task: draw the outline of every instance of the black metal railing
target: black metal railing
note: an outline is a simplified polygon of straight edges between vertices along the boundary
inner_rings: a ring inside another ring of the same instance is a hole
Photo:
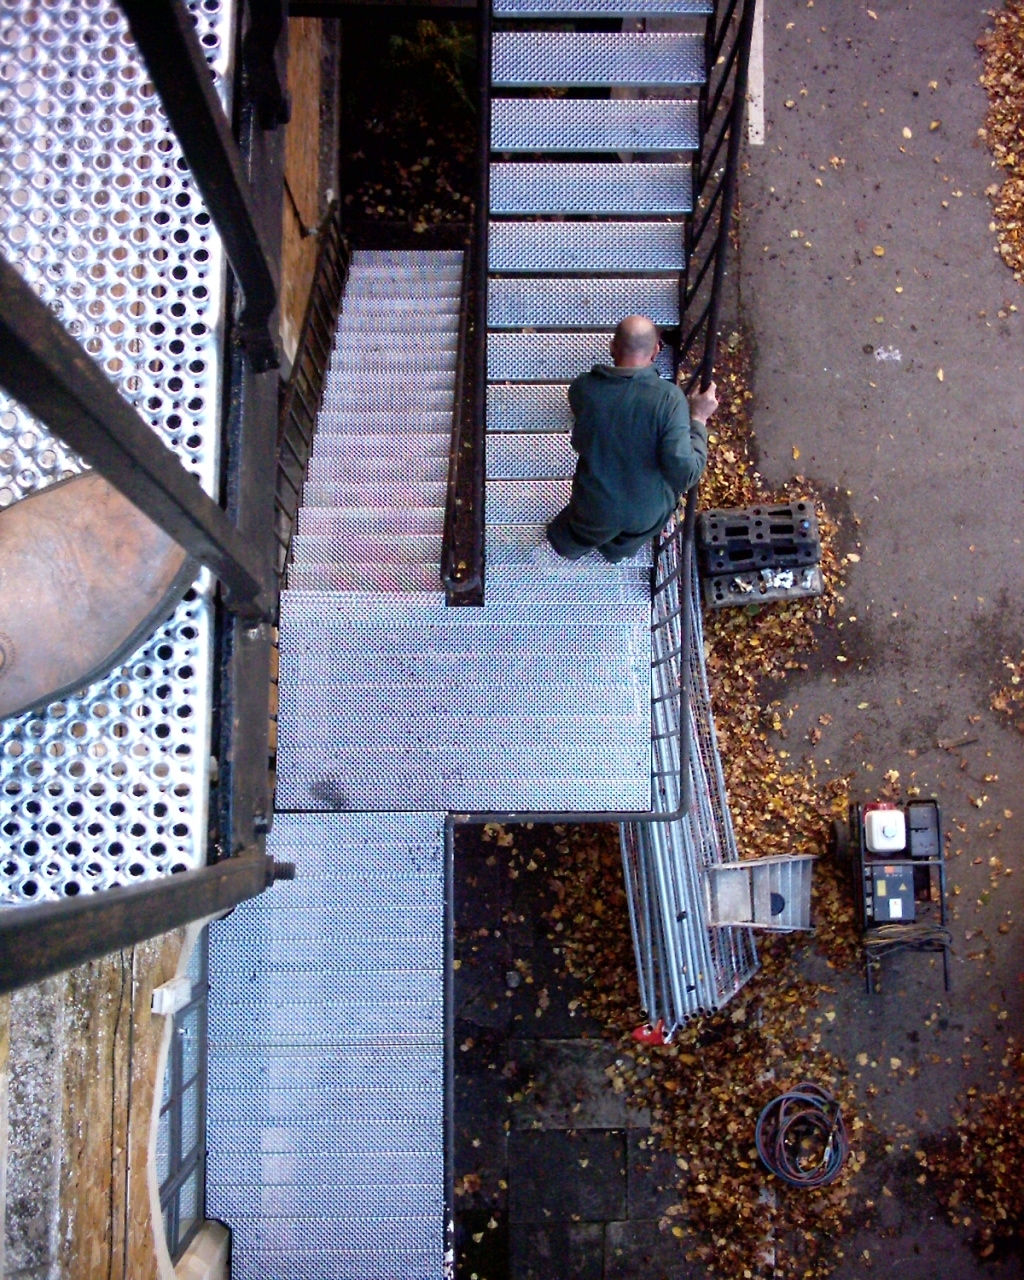
[[[221,763],[209,866],[131,886],[0,913],[0,992],[9,991],[238,904],[295,871],[265,856],[263,839],[270,822],[267,697],[271,665],[271,630],[278,594],[274,565],[278,403],[277,292],[284,147],[272,133],[288,114],[282,85],[286,48],[283,0],[250,0],[238,6],[235,122],[222,110],[192,17],[182,0],[120,0],[121,7],[232,268],[225,339],[224,492],[221,505],[207,495],[10,265],[0,259],[0,383],[46,427],[66,442],[218,579],[221,587],[218,635],[218,729],[212,746]]]
[[[441,561],[441,577],[448,605],[481,605],[483,601],[483,504],[485,500],[483,444],[482,433],[476,429],[486,408],[480,402],[485,394],[485,383],[476,367],[480,347],[486,344],[486,327],[482,331],[474,300],[479,296],[479,283],[476,279],[477,246],[471,245],[465,254],[461,286],[455,386]]]
[[[482,605],[484,601],[485,556],[486,395],[487,373],[487,291],[489,256],[489,225],[491,24],[491,0],[478,0],[477,13],[477,174],[472,242],[464,275],[463,310],[460,319],[460,359],[461,383],[457,391],[450,458],[441,573],[449,605]]]
[[[283,579],[288,560],[308,462],[349,268],[350,249],[343,232],[340,205],[335,200],[321,229],[319,249],[308,301],[279,421],[274,527],[276,541],[275,570],[279,580]]]

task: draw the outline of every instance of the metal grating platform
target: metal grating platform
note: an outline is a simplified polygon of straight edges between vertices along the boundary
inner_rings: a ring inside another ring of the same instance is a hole
[[[611,333],[509,333],[495,332],[488,335],[487,362],[488,379],[493,381],[552,382],[564,383],[598,363],[610,363],[609,346]],[[657,366],[663,376],[671,375],[671,359],[666,351],[658,357]]]
[[[694,149],[698,139],[698,117],[696,101],[671,101],[660,99],[563,99],[497,98],[492,101],[491,128],[491,148],[497,152],[539,152],[662,151],[679,152]]]
[[[220,243],[157,101],[138,92],[146,74],[115,2],[6,0],[0,15],[0,83],[3,87],[0,139],[0,248],[205,489],[216,494],[219,482],[220,329],[225,264]],[[0,901],[31,902],[132,883],[205,861],[212,670],[211,584],[204,573],[167,623],[120,668],[70,698],[0,725],[0,787],[3,795],[5,857],[0,863]],[[86,464],[7,396],[0,392],[0,507],[83,470]],[[190,3],[220,93],[227,93],[235,10],[231,0]],[[183,308],[183,320],[167,325],[171,306]],[[182,278],[168,280],[169,259]]]
[[[695,85],[703,81],[703,36],[693,33],[612,33],[533,31],[497,31],[492,38],[492,83],[493,87]]]
[[[329,1277],[404,1275],[436,1280],[441,1274],[444,1249],[444,1129],[443,950],[445,889],[443,820],[438,814],[278,815],[267,844],[274,857],[297,863],[298,879],[283,892],[248,902],[211,929],[207,1198],[209,1214],[231,1222],[233,1277],[266,1280],[266,1276]]]
[[[488,291],[488,323],[491,328],[612,328],[624,314],[637,313],[647,315],[657,324],[676,325],[679,319],[679,279],[674,276],[670,278],[545,278],[539,279],[491,278]]]
[[[491,214],[597,214],[620,215],[628,214],[669,215],[687,213],[691,206],[691,173],[689,164],[653,163],[546,163],[500,162],[491,165]]]

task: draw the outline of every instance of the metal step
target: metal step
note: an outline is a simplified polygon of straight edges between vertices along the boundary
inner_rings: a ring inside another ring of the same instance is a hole
[[[405,1209],[418,1214],[444,1210],[442,1182],[411,1183],[406,1179],[393,1185],[383,1184],[352,1188],[338,1188],[330,1182],[319,1190],[318,1200],[323,1214],[328,1217],[352,1213],[362,1216],[382,1215],[391,1217]],[[224,1189],[219,1201],[221,1213],[229,1218],[251,1216],[292,1217],[294,1189],[266,1186],[261,1180],[249,1185],[232,1185]],[[367,1119],[373,1119],[376,1098],[370,1095]],[[364,1170],[364,1178],[370,1171]]]
[[[360,686],[347,681],[340,687],[320,678],[311,683],[289,680],[283,687],[278,748],[308,748],[315,745],[344,746],[355,735],[358,740],[396,745],[422,743],[424,723],[429,724],[428,740],[437,746],[450,739],[455,746],[460,725],[477,732],[495,718],[512,720],[535,715],[538,705],[544,708],[544,718],[574,719],[580,707],[597,702],[604,716],[615,719],[643,716],[645,708],[640,706],[637,687],[621,664],[618,683],[514,684],[508,687],[489,680],[476,686],[460,679],[454,688],[450,678],[436,684],[418,683],[409,686],[395,682],[382,686]],[[296,717],[307,713],[314,689],[319,700],[319,715],[304,723]],[[427,890],[410,885],[404,890],[412,903]],[[404,902],[397,883],[388,888],[389,901]],[[313,905],[298,897],[292,905]],[[353,701],[358,707],[358,718],[352,711]],[[477,713],[486,708],[486,717]]]
[[[459,295],[440,294],[424,289],[419,296],[411,297],[388,296],[366,291],[350,296],[346,293],[342,303],[342,321],[372,317],[390,323],[403,323],[406,318],[419,315],[452,316],[457,317],[459,313]]]
[[[563,773],[539,777],[509,775],[507,761],[497,762],[492,776],[466,776],[455,758],[436,774],[425,772],[423,776],[401,777],[382,773],[383,762],[371,753],[356,753],[350,758],[323,760],[321,751],[297,763],[296,776],[278,781],[279,803],[284,807],[325,811],[369,808],[401,811],[442,808],[452,811],[475,812],[649,811],[652,792],[648,779],[640,780],[644,765],[641,756],[624,762],[628,772],[622,777],[588,776],[582,762],[567,756],[562,759]],[[357,765],[366,770],[361,776],[353,771]]]
[[[486,519],[488,524],[508,525],[545,523],[553,518],[568,502],[571,492],[571,480],[556,480],[506,481],[489,481],[487,487]]]
[[[607,651],[562,653],[538,651],[537,647],[506,652],[480,652],[466,645],[460,652],[445,653],[429,652],[401,654],[316,651],[312,656],[301,649],[291,650],[288,660],[289,679],[296,684],[328,683],[337,688],[356,686],[402,687],[414,692],[426,687],[446,685],[457,679],[473,686],[491,683],[495,686],[605,685],[622,675],[622,652],[608,645]],[[597,603],[620,603],[619,595],[608,596],[607,588],[617,584],[596,584],[582,579],[577,583],[566,582],[554,602],[568,603],[568,586],[586,584],[594,594],[571,599]],[[649,593],[644,582],[622,583],[621,603],[645,603]],[[522,590],[521,578],[517,576],[516,586]],[[489,580],[488,595],[495,587]]]
[[[365,535],[338,537],[331,533],[318,534],[297,534],[292,541],[293,567],[342,565],[355,566],[375,564],[387,569],[396,566],[411,566],[439,562],[441,549],[440,535],[403,534],[390,534],[382,536]]]
[[[489,228],[489,268],[496,272],[654,272],[682,270],[685,265],[684,242],[685,226],[679,222],[512,222],[492,221]]]
[[[334,507],[398,508],[407,507],[443,507],[446,499],[446,483],[432,481],[399,485],[382,483],[377,485],[371,481],[364,485],[354,482],[307,482],[302,493],[305,506]]]
[[[364,592],[412,592],[437,593],[440,583],[440,562],[414,565],[291,565],[288,570],[288,585],[291,590],[315,592],[333,590],[353,593]]]
[[[703,83],[704,39],[699,33],[609,33],[545,31],[498,31],[493,34],[491,83],[495,87],[693,85]]]
[[[338,334],[357,336],[362,334],[401,335],[435,333],[457,334],[459,318],[457,311],[426,312],[409,309],[398,314],[382,308],[355,307],[341,317]]]
[[[567,398],[568,384],[548,385],[491,384],[487,387],[486,402],[486,421],[488,432],[569,432],[573,424]]]
[[[286,591],[281,594],[280,617],[282,652],[294,639],[314,648],[318,646],[364,649],[377,634],[390,638],[398,651],[410,652],[409,645],[424,644],[444,646],[470,644],[497,650],[531,643],[536,629],[564,628],[571,643],[585,631],[584,640],[598,642],[605,627],[632,627],[644,632],[649,620],[647,612],[625,613],[620,609],[585,609],[536,604],[526,597],[517,604],[489,605],[483,608],[446,608],[442,600],[411,599],[407,602],[384,597],[375,605],[348,599],[344,593],[325,592],[318,598]]]
[[[343,306],[346,311],[351,303],[359,304],[369,300],[387,300],[390,305],[394,303],[416,303],[423,299],[430,301],[444,300],[458,302],[460,291],[460,281],[458,276],[435,276],[431,274],[412,274],[404,276],[386,271],[372,271],[365,274],[351,273],[346,287]]]
[[[449,376],[433,382],[428,376],[420,375],[414,380],[400,380],[382,376],[378,381],[368,374],[360,377],[358,385],[342,382],[332,389],[325,390],[320,417],[332,414],[349,414],[378,415],[386,411],[396,419],[404,412],[413,411],[411,417],[424,413],[450,413],[455,400]]]
[[[379,435],[385,428],[400,436],[406,433],[420,433],[430,436],[450,433],[452,417],[452,392],[437,391],[430,394],[437,400],[447,400],[447,404],[438,409],[393,406],[387,409],[367,410],[324,407],[319,414],[314,442],[322,437],[326,447],[332,435],[360,434]],[[334,403],[344,397],[337,396]]]
[[[650,573],[649,568],[628,564],[632,576],[622,576],[620,566],[601,565],[607,572],[597,575],[590,571],[590,559],[583,565],[577,563],[572,566],[574,572],[540,579],[534,569],[528,579],[531,599],[565,603],[598,603],[647,604],[650,596]],[[493,563],[488,566],[486,591],[488,600],[493,603],[520,600],[524,591],[524,565]]]
[[[422,347],[411,341],[371,351],[342,345],[335,352],[325,378],[325,386],[332,388],[341,382],[356,381],[369,373],[376,377],[390,376],[396,379],[414,378],[421,373],[447,374],[453,379],[456,362],[455,349],[444,351]]]
[[[417,451],[407,458],[395,457],[375,458],[312,457],[309,463],[306,483],[355,482],[374,484],[389,481],[415,480],[420,481],[445,481],[448,473],[448,455],[422,455]]]
[[[677,325],[679,321],[679,278],[557,278],[491,278],[488,288],[488,323],[491,328],[603,328],[614,327],[624,315],[641,314],[662,325]]]
[[[501,162],[490,165],[490,211],[495,214],[546,214],[671,215],[689,212],[691,205],[691,169],[687,163],[549,163]]]
[[[337,540],[365,537],[389,537],[405,534],[438,535],[443,534],[444,512],[442,508],[380,509],[357,509],[303,508],[298,512],[297,535],[312,535],[329,536]]]
[[[411,452],[413,458],[448,458],[450,446],[450,434],[446,432],[421,432],[410,442],[401,433],[389,434],[328,432],[318,429],[313,436],[312,459],[342,459],[351,460],[406,459]]]
[[[570,19],[592,17],[622,18],[634,16],[669,15],[706,16],[714,11],[714,0],[494,0],[493,12],[496,17],[524,19]]]
[[[507,566],[509,570],[522,573],[531,567],[534,572],[540,572],[535,565],[537,549],[546,545],[545,524],[499,524],[488,522],[486,529],[486,551],[489,577],[494,566]],[[558,565],[558,577],[572,578],[605,574],[610,575],[628,568],[639,569],[650,564],[651,558],[650,545],[644,545],[632,560],[613,566],[602,560],[595,551],[582,560]]]
[[[576,457],[567,434],[509,433],[501,435],[489,434],[486,443],[486,471],[488,480],[564,479],[574,474]]]
[[[610,333],[499,333],[489,333],[487,345],[487,377],[492,381],[554,382],[564,383],[591,369],[594,364],[611,364],[609,352]],[[656,366],[663,376],[671,376],[671,353],[666,349],[657,357]]]
[[[493,152],[654,152],[658,151],[681,152],[695,149],[698,143],[698,105],[695,101],[656,99],[569,99],[495,98],[491,105],[491,147]]]
[[[359,329],[340,328],[336,334],[332,363],[345,353],[373,354],[414,347],[419,350],[435,352],[442,355],[456,352],[458,344],[457,317],[446,318],[446,329],[420,332],[417,323],[411,319],[405,330]]]
[[[430,263],[439,268],[448,267],[460,267],[463,259],[463,250],[379,250],[355,249],[352,256],[353,267],[365,267],[382,268],[403,267],[429,259]]]

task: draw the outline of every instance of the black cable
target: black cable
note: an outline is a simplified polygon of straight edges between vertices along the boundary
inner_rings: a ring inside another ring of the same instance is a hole
[[[849,1152],[849,1145],[839,1105],[825,1090],[810,1082],[804,1082],[796,1088],[781,1095],[767,1104],[758,1118],[755,1136],[756,1147],[762,1161],[771,1172],[792,1186],[811,1189],[828,1185],[838,1177]],[[810,1165],[805,1152],[809,1142],[817,1154]]]

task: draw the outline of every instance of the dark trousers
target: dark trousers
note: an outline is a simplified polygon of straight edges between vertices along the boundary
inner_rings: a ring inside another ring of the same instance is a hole
[[[566,507],[547,526],[547,539],[557,554],[570,561],[579,559],[595,548],[608,563],[615,563],[631,558],[662,529],[670,514],[670,509],[651,529],[637,533],[620,531],[609,536],[608,531],[585,531],[573,524],[570,507]]]

